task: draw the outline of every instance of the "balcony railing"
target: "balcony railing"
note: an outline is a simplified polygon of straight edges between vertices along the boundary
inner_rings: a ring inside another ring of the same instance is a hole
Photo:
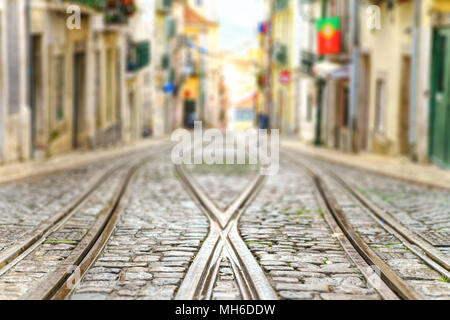
[[[288,61],[288,56],[287,47],[286,45],[279,42],[275,42],[272,48],[271,57],[272,55],[272,60],[281,65],[286,65]]]
[[[125,24],[128,22],[128,18],[134,14],[137,9],[134,0],[63,0],[64,2],[77,3],[84,6],[89,7],[104,13],[105,22],[109,24]]]
[[[109,24],[125,24],[128,22],[128,18],[132,16],[137,10],[134,0],[105,0],[104,15],[105,13],[105,22]]]
[[[103,11],[105,7],[106,1],[107,0],[63,0],[64,2],[68,2],[75,3],[89,7],[99,11]]]
[[[312,70],[314,65],[317,60],[317,56],[314,53],[306,51],[302,51],[301,53],[300,66],[301,71],[307,74],[313,74]]]
[[[150,64],[151,60],[151,45],[149,41],[141,41],[143,42],[138,42],[130,45],[128,53],[128,59],[127,68],[129,72],[136,72],[144,68]]]

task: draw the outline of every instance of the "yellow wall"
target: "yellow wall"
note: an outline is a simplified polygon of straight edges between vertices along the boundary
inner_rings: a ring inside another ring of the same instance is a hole
[[[272,31],[273,39],[287,45],[288,55],[287,65],[278,65],[276,62],[272,61],[271,66],[271,87],[274,106],[274,125],[277,126],[279,122],[277,119],[281,113],[282,119],[282,130],[285,134],[288,128],[293,129],[294,125],[294,81],[293,83],[294,70],[293,51],[294,47],[292,45],[295,41],[293,28],[294,24],[294,11],[293,3],[289,1],[289,7],[283,11],[275,12],[272,17]],[[280,73],[284,70],[290,70],[292,77],[290,84],[286,85],[281,85],[279,81]],[[280,110],[279,102],[280,100],[280,95],[283,95],[284,105],[283,110]]]
[[[431,6],[433,10],[444,12],[450,12],[450,1],[446,0],[430,0],[431,2]]]
[[[369,146],[385,153],[394,154],[398,154],[399,150],[398,140],[399,134],[399,119],[402,115],[399,112],[399,107],[401,95],[401,82],[406,80],[402,78],[402,56],[411,54],[412,38],[410,33],[405,32],[411,25],[411,20],[413,16],[413,3],[409,2],[394,5],[395,10],[389,11],[386,8],[386,4],[382,4],[381,21],[381,30],[369,30],[363,23],[361,27],[362,51],[370,55],[370,62],[371,66],[370,79],[369,120]],[[375,127],[375,122],[376,112],[375,108],[376,100],[376,84],[379,79],[384,79],[386,91],[384,109],[384,130],[381,132],[376,132]],[[362,10],[362,18],[365,14],[365,10]]]

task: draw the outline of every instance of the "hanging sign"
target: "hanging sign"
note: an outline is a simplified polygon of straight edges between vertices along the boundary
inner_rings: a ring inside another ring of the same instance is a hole
[[[318,55],[337,54],[341,52],[341,30],[340,28],[341,24],[340,17],[330,17],[326,18],[317,19],[316,23],[317,35],[317,41]]]
[[[280,75],[279,79],[280,83],[286,85],[290,83],[291,81],[291,72],[287,70],[283,70],[285,71],[280,72]]]

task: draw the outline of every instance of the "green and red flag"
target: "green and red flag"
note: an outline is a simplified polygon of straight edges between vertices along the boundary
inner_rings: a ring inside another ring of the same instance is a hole
[[[318,50],[317,54],[320,55],[332,54],[336,54],[340,53],[341,49],[341,42],[340,17],[329,17],[325,18],[321,18],[316,21],[317,35],[317,44]]]

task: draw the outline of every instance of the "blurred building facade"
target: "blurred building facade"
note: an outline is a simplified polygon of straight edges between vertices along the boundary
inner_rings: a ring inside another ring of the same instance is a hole
[[[193,127],[193,120],[202,120],[206,126],[218,126],[219,97],[219,86],[220,66],[217,59],[213,56],[218,53],[217,38],[217,34],[218,26],[216,22],[202,15],[208,13],[212,19],[215,14],[213,10],[207,10],[205,2],[188,1],[183,8],[184,28],[183,33],[184,39],[184,46],[182,54],[182,68],[183,80],[180,88],[179,97],[180,104],[178,110],[178,126]]]
[[[261,48],[270,59],[267,66],[262,58],[260,78],[267,79],[261,89],[265,94],[262,108],[269,118],[272,128],[280,128],[285,134],[296,133],[304,141],[349,152],[371,152],[395,156],[406,156],[421,162],[433,161],[437,164],[446,166],[450,164],[450,102],[448,90],[450,57],[448,45],[450,6],[448,1],[436,0],[385,0],[381,1],[299,0],[266,0],[268,12],[265,22],[268,30],[261,41]],[[288,85],[281,85],[282,73],[285,69],[292,72],[287,75]]]
[[[158,136],[170,133],[173,129],[185,125],[186,101],[195,99],[194,115],[212,126],[224,125],[225,121],[222,109],[227,102],[225,85],[221,73],[220,59],[214,59],[218,51],[218,25],[215,21],[215,1],[165,0],[0,0],[0,162],[23,161],[32,158],[47,157],[77,149],[92,149],[132,142],[149,135]],[[189,58],[192,54],[194,68],[190,74],[186,74]]]
[[[26,39],[27,29],[26,14],[27,10],[25,0],[11,1],[2,0],[0,3],[0,72],[0,161],[5,162],[28,159],[30,155],[30,136],[28,133],[31,127],[30,114],[26,78],[27,80],[27,43]]]
[[[120,8],[111,4],[107,8],[99,1],[70,1],[42,0],[12,1],[1,1],[2,19],[1,31],[2,35],[2,94],[0,136],[1,161],[5,162],[50,156],[74,149],[106,146],[130,139],[130,114],[128,108],[125,82],[127,54],[126,31],[128,16],[133,14],[135,7]]]
[[[298,71],[300,61],[299,56],[299,44],[296,36],[300,26],[298,25],[299,5],[299,1],[279,0],[275,0],[272,5],[271,12],[271,35],[272,39],[270,51],[271,67],[270,75],[271,91],[271,96],[273,100],[272,121],[280,129],[282,133],[290,134],[296,131],[296,110],[295,106],[296,98],[296,88],[295,78]]]

